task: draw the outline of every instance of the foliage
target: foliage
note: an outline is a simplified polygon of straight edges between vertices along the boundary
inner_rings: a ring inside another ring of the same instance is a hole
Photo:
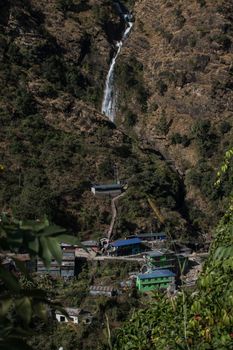
[[[120,100],[122,104],[122,109],[126,110],[123,104],[127,106],[129,100],[135,100],[135,96],[138,103],[138,107],[144,112],[147,110],[147,106],[148,92],[145,88],[144,84],[143,71],[143,67],[142,63],[135,59],[135,57],[129,57],[126,62],[117,62],[116,69],[116,83],[118,91],[120,96]]]
[[[220,130],[221,134],[223,134],[228,133],[231,129],[231,124],[229,122],[225,121],[223,121],[220,125]]]
[[[214,153],[218,144],[218,138],[217,134],[213,132],[211,128],[211,124],[209,120],[198,120],[195,124],[192,129],[192,134],[194,137],[198,146],[200,154],[203,156],[208,157],[212,156]]]
[[[190,139],[186,136],[188,135],[182,135],[179,133],[175,133],[171,136],[171,140],[172,144],[181,144],[185,147],[189,146],[190,142]]]
[[[72,10],[74,6],[73,0],[57,0],[57,8],[65,13],[66,12]]]
[[[165,135],[168,133],[170,124],[167,120],[165,116],[166,115],[162,115],[159,120],[156,126],[157,129],[160,134]]]
[[[211,253],[204,270],[198,281],[198,288],[193,294],[183,291],[178,293],[176,297],[170,299],[161,294],[155,294],[153,303],[144,310],[136,312],[134,314],[124,327],[116,332],[113,349],[138,349],[145,350],[154,349],[158,350],[171,349],[210,349],[214,350],[225,349],[230,349],[233,345],[232,322],[233,300],[232,296],[233,290],[232,276],[233,268],[233,257],[232,253],[224,260],[215,256],[218,247],[232,242],[232,237],[231,233],[233,225],[233,217],[222,220],[216,231],[216,236],[211,249]]]
[[[60,246],[61,241],[68,241],[73,238],[64,234],[65,230],[55,225],[50,225],[47,219],[35,222],[29,221],[18,221],[2,214],[0,224],[0,247],[1,251],[0,274],[1,283],[0,288],[1,299],[0,308],[0,349],[7,349],[12,350],[29,348],[23,339],[29,336],[35,328],[35,322],[38,323],[38,318],[46,322],[48,317],[48,307],[53,308],[62,308],[49,297],[46,290],[39,288],[28,288],[28,285],[33,286],[33,281],[28,274],[25,264],[20,259],[17,254],[20,250],[29,253],[31,258],[38,256],[43,260],[45,266],[49,267],[53,257],[61,264],[62,253]],[[24,279],[24,283],[21,283],[18,275],[4,266],[4,258],[12,259],[19,272]]]

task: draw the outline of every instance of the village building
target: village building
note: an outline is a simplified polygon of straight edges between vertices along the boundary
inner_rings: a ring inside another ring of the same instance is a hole
[[[90,324],[92,321],[93,317],[90,312],[77,308],[70,308],[66,307],[68,308],[64,308],[64,312],[65,310],[69,317],[69,318],[62,313],[62,312],[57,310],[55,313],[56,319],[59,323],[66,323],[71,322],[75,324],[83,323],[86,324]]]
[[[123,189],[123,185],[119,184],[109,184],[105,185],[94,185],[91,187],[91,191],[95,196],[102,197],[106,196],[110,197],[114,197],[119,195],[122,193]]]
[[[112,255],[121,256],[132,255],[140,253],[142,253],[146,248],[142,243],[141,239],[137,238],[132,238],[130,239],[124,239],[115,241],[110,243],[110,248],[109,253]]]
[[[175,274],[171,271],[167,269],[159,269],[161,270],[156,270],[146,273],[137,275],[136,286],[140,292],[144,292],[156,290],[161,289],[171,289],[175,288]]]
[[[154,233],[152,232],[150,233],[141,233],[137,234],[137,236],[135,237],[137,237],[143,241],[163,241],[167,240],[167,237],[165,233],[163,232],[157,233],[159,232],[155,233],[157,232]]]
[[[81,241],[81,245],[87,248],[97,248],[99,247],[99,243],[95,240],[88,240],[84,241]]]
[[[37,262],[37,273],[40,274],[48,274],[54,277],[62,277],[65,279],[74,278],[76,274],[76,269],[75,250],[73,249],[68,248],[62,250],[62,261],[61,266],[56,260],[52,260],[49,268],[46,268],[42,260],[38,259]]]
[[[118,295],[119,293],[119,292],[116,288],[109,286],[96,286],[92,285],[94,286],[90,286],[90,295],[95,296],[102,296],[113,297]]]
[[[174,270],[176,265],[176,262],[175,264],[176,258],[174,252],[169,250],[164,250],[160,249],[162,250],[156,250],[149,252],[147,252],[145,256],[144,256],[146,260],[146,264],[153,269],[162,269],[166,268]]]

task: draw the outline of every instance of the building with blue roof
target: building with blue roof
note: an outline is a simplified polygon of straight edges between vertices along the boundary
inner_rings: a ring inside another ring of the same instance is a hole
[[[156,290],[161,289],[166,289],[170,287],[174,288],[175,284],[175,274],[171,271],[167,269],[161,269],[157,270],[153,270],[147,273],[137,275],[136,285],[139,291],[144,292]]]
[[[132,255],[137,254],[142,252],[145,251],[145,248],[142,243],[141,239],[137,238],[133,238],[129,239],[123,239],[115,241],[110,244],[113,249],[112,250],[112,254],[117,256]]]

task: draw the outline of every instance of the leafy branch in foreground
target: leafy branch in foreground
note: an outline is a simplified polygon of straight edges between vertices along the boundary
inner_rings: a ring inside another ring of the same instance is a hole
[[[66,230],[55,225],[51,225],[47,219],[35,221],[19,221],[2,214],[0,221],[0,294],[1,298],[0,305],[0,350],[30,349],[25,340],[32,333],[35,328],[35,324],[41,320],[46,323],[48,318],[48,313],[50,309],[62,309],[61,305],[51,300],[47,292],[41,289],[33,288],[33,283],[31,283],[32,287],[28,289],[22,286],[20,282],[19,275],[23,276],[27,281],[32,282],[32,277],[28,275],[25,265],[19,258],[19,250],[29,253],[31,259],[38,257],[42,260],[48,269],[53,258],[61,264],[62,256],[62,252],[60,246],[60,242],[77,243],[77,239],[66,234]],[[16,267],[19,272],[14,271],[7,269],[4,265],[5,259],[12,259]],[[64,310],[61,311],[66,314]]]

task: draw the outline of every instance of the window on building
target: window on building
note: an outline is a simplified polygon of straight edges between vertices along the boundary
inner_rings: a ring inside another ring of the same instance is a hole
[[[70,317],[70,319],[73,323],[74,321],[74,317]]]
[[[60,322],[65,322],[65,317],[64,316],[60,316]]]

